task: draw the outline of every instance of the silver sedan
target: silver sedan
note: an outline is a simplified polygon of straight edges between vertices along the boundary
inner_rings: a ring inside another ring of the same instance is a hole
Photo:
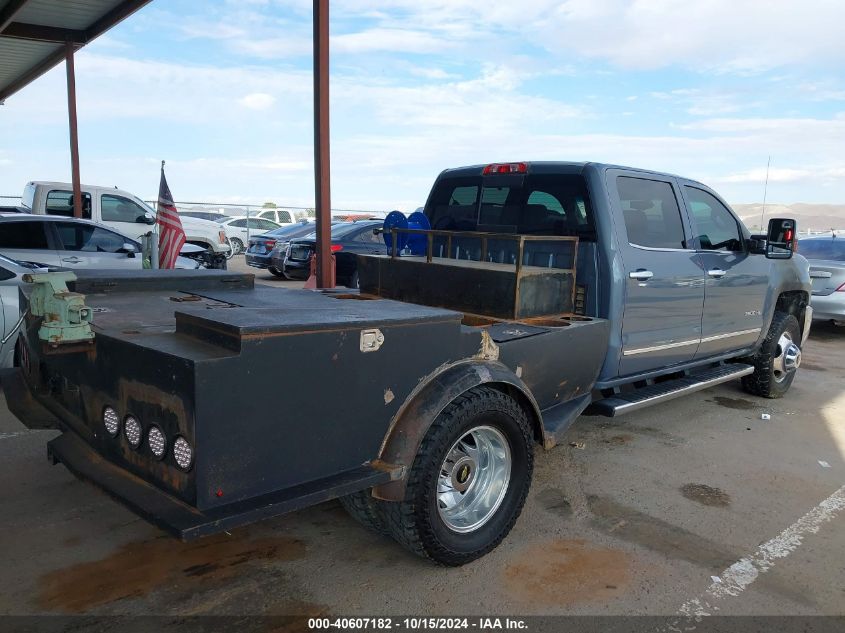
[[[47,272],[48,268],[35,264],[17,261],[0,255],[0,334],[0,369],[8,368],[13,366],[15,345],[17,338],[16,333],[21,323],[18,288],[22,281],[22,276],[27,273],[38,272]]]
[[[834,233],[829,235],[808,237],[800,240],[798,251],[810,262],[810,275],[813,286],[811,301],[814,319],[833,321],[845,326],[845,236]]]

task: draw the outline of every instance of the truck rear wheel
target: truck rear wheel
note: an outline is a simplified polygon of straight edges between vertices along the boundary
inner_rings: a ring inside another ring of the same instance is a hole
[[[387,527],[382,517],[380,506],[384,503],[373,498],[370,490],[368,489],[348,495],[339,498],[340,503],[351,517],[368,529],[384,536],[389,536],[390,532]]]
[[[400,502],[379,502],[379,510],[394,539],[414,553],[444,565],[458,566],[479,558],[496,547],[511,530],[522,510],[533,474],[533,445],[531,429],[525,412],[513,398],[493,388],[483,386],[472,389],[452,402],[435,420],[423,440],[410,472],[404,500]]]
[[[795,316],[782,312],[775,312],[769,331],[757,354],[749,359],[755,368],[754,373],[742,378],[743,389],[752,394],[772,399],[782,397],[790,388],[801,361],[801,352],[800,347],[801,335],[799,323]]]

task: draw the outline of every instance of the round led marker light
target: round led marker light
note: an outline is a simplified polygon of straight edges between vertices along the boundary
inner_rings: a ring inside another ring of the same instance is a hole
[[[193,455],[191,445],[181,436],[175,440],[173,447],[173,452],[174,458],[178,466],[183,470],[187,470],[191,467]]]
[[[164,457],[167,442],[164,434],[159,427],[152,425],[148,431],[147,442],[152,453],[158,458]]]
[[[119,417],[116,411],[111,407],[105,407],[103,414],[103,420],[105,428],[111,437],[115,437],[118,435],[120,423]]]
[[[140,423],[132,416],[126,416],[124,423],[124,434],[130,446],[137,449],[140,446],[142,437],[142,431]]]

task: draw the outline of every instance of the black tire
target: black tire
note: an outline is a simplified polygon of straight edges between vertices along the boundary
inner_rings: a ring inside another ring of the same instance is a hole
[[[490,552],[507,536],[520,514],[530,486],[533,470],[533,444],[531,428],[526,413],[513,398],[493,388],[482,386],[471,390],[456,399],[439,415],[426,434],[410,471],[404,500],[400,502],[379,502],[379,510],[394,539],[411,552],[446,566],[459,566],[470,562]],[[504,497],[494,514],[478,528],[468,533],[459,533],[449,528],[440,516],[437,498],[437,481],[446,455],[456,441],[470,430],[481,425],[493,427],[505,437],[509,445],[511,456],[510,480]]]
[[[353,289],[358,289],[360,286],[359,280],[359,276],[357,270],[356,270],[349,279],[346,284],[347,287]]]
[[[355,520],[366,528],[383,536],[389,536],[390,533],[381,515],[380,506],[383,502],[373,498],[370,489],[344,496],[339,498],[340,503],[344,508]]]
[[[795,316],[782,312],[775,312],[768,333],[757,354],[746,360],[755,367],[754,373],[742,378],[742,385],[745,391],[754,395],[772,399],[780,398],[788,391],[795,377],[797,370],[788,371],[779,379],[775,372],[775,359],[782,351],[779,344],[780,337],[785,333],[800,347],[801,335],[799,323]]]
[[[280,278],[284,279],[286,278],[284,274],[274,266],[269,266],[267,270],[274,276]]]

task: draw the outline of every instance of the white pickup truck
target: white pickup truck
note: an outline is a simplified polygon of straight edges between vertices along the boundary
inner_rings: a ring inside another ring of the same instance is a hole
[[[155,224],[155,211],[136,196],[115,187],[82,185],[82,195],[83,217],[104,225],[139,242],[142,235],[150,232],[150,225]],[[34,214],[73,215],[73,196],[71,183],[40,181],[33,181],[26,184],[22,198],[22,206]],[[214,254],[228,255],[231,249],[224,230],[216,222],[181,216],[181,221],[188,243],[209,249]]]

